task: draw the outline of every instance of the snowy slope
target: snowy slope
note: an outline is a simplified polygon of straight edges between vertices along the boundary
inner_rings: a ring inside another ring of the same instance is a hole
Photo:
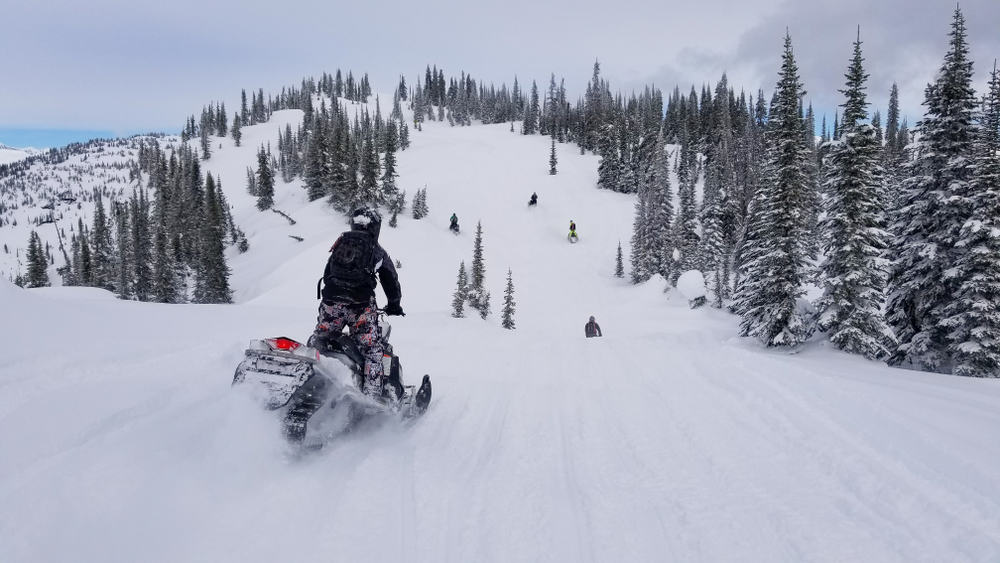
[[[38,149],[32,148],[15,148],[0,144],[0,165],[13,163],[27,158],[35,154],[42,152]]]
[[[60,285],[62,280],[55,269],[65,263],[59,247],[60,236],[68,254],[70,247],[70,237],[76,232],[79,219],[89,228],[93,223],[95,189],[103,191],[107,204],[113,200],[126,201],[141,184],[130,177],[130,166],[137,157],[140,142],[152,142],[154,137],[147,135],[137,135],[127,138],[108,140],[94,140],[66,148],[66,158],[59,162],[32,162],[24,173],[0,176],[0,242],[7,245],[6,251],[0,254],[0,277],[10,281],[27,270],[26,250],[31,230],[37,231],[44,246],[48,244],[55,259],[48,272],[52,285]],[[165,149],[180,144],[180,137],[159,135],[154,138]]]
[[[100,291],[75,288],[17,289],[0,280],[0,307],[8,320],[0,325],[0,561],[860,561],[997,561],[1000,557],[1000,388],[993,382],[896,370],[814,346],[794,356],[764,350],[737,336],[734,316],[710,309],[692,310],[658,279],[637,288],[612,277],[615,247],[629,238],[633,198],[594,189],[597,159],[560,145],[559,175],[547,175],[548,138],[512,135],[504,125],[455,128],[433,123],[412,134],[413,148],[400,154],[400,186],[411,195],[426,184],[431,215],[420,221],[401,216],[398,230],[383,226],[383,244],[399,262],[406,318],[393,318],[393,340],[410,381],[429,371],[435,382],[435,398],[426,416],[410,429],[386,429],[343,441],[305,461],[287,462],[277,423],[229,383],[248,338],[281,334],[306,338],[315,320],[315,281],[344,219],[294,186],[280,185],[275,204],[298,222],[254,210],[241,181],[258,145],[302,114],[278,112],[269,123],[244,129],[244,147],[222,146],[205,166],[221,177],[238,222],[250,237],[251,252],[231,257],[238,306],[167,306],[112,300]],[[449,305],[460,259],[470,263],[475,222],[483,220],[488,285],[498,312],[507,268],[514,272],[518,331],[501,330],[497,317],[450,319]],[[583,324],[595,314],[606,337],[583,339]],[[572,247],[564,239],[570,218],[578,223],[581,241]],[[457,238],[446,230],[449,214],[457,212],[464,231]],[[537,209],[525,206],[532,190],[540,195]]]

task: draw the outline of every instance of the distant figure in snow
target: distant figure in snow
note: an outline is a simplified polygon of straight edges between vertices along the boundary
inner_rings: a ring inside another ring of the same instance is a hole
[[[590,316],[589,321],[585,326],[585,334],[587,338],[596,337],[602,337],[603,335],[599,325],[596,321],[594,316]]]
[[[528,206],[533,206],[537,204],[537,194],[533,192],[533,193],[530,198]]]
[[[567,238],[571,243],[575,243],[578,239],[578,236],[576,232],[576,226],[575,222],[571,219],[569,227],[570,231]]]
[[[450,227],[449,225],[450,230],[457,234],[459,233],[459,227],[457,215],[454,212],[450,218]]]

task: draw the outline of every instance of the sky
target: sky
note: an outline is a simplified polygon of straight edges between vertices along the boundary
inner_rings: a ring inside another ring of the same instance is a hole
[[[790,32],[809,102],[832,119],[859,24],[870,76],[870,102],[884,113],[891,83],[899,83],[903,111],[911,123],[920,118],[923,89],[941,64],[955,2],[940,0],[754,0],[702,0],[684,5],[660,0],[620,0],[612,4],[590,0],[510,0],[485,6],[471,2],[456,6],[441,0],[410,2],[375,0],[368,2],[291,1],[285,2],[176,0],[160,2],[110,0],[23,2],[8,0],[2,11],[9,24],[0,35],[4,71],[0,87],[0,143],[24,146],[11,131],[44,129],[67,137],[121,135],[145,131],[178,132],[185,119],[213,100],[235,108],[242,88],[275,92],[304,78],[340,68],[368,74],[376,91],[391,92],[402,72],[411,84],[428,64],[436,64],[450,74],[465,70],[484,82],[538,81],[544,87],[551,73],[565,78],[571,96],[582,94],[596,59],[613,88],[629,91],[651,83],[665,90],[715,83],[724,71],[736,89],[772,91],[776,79],[785,31]],[[1000,1],[966,0],[960,4],[967,20],[977,88],[986,83],[986,72],[1000,53]]]

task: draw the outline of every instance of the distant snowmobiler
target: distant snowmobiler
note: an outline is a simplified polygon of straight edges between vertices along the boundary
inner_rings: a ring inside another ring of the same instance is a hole
[[[590,316],[588,322],[585,326],[585,334],[587,338],[598,337],[602,337],[603,335],[599,325],[596,321],[594,316]]]
[[[537,205],[537,193],[533,192],[531,196],[528,204],[529,206],[533,206]]]
[[[576,226],[575,222],[571,219],[569,227],[569,233],[567,238],[570,243],[576,243],[579,239],[576,230]]]
[[[449,228],[454,234],[459,235],[460,229],[457,216],[454,212],[450,218],[450,224]]]

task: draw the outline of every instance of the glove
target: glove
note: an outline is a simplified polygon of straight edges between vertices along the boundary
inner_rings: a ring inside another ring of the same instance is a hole
[[[389,303],[384,309],[385,315],[394,316],[406,316],[403,310],[398,302],[393,303]]]

